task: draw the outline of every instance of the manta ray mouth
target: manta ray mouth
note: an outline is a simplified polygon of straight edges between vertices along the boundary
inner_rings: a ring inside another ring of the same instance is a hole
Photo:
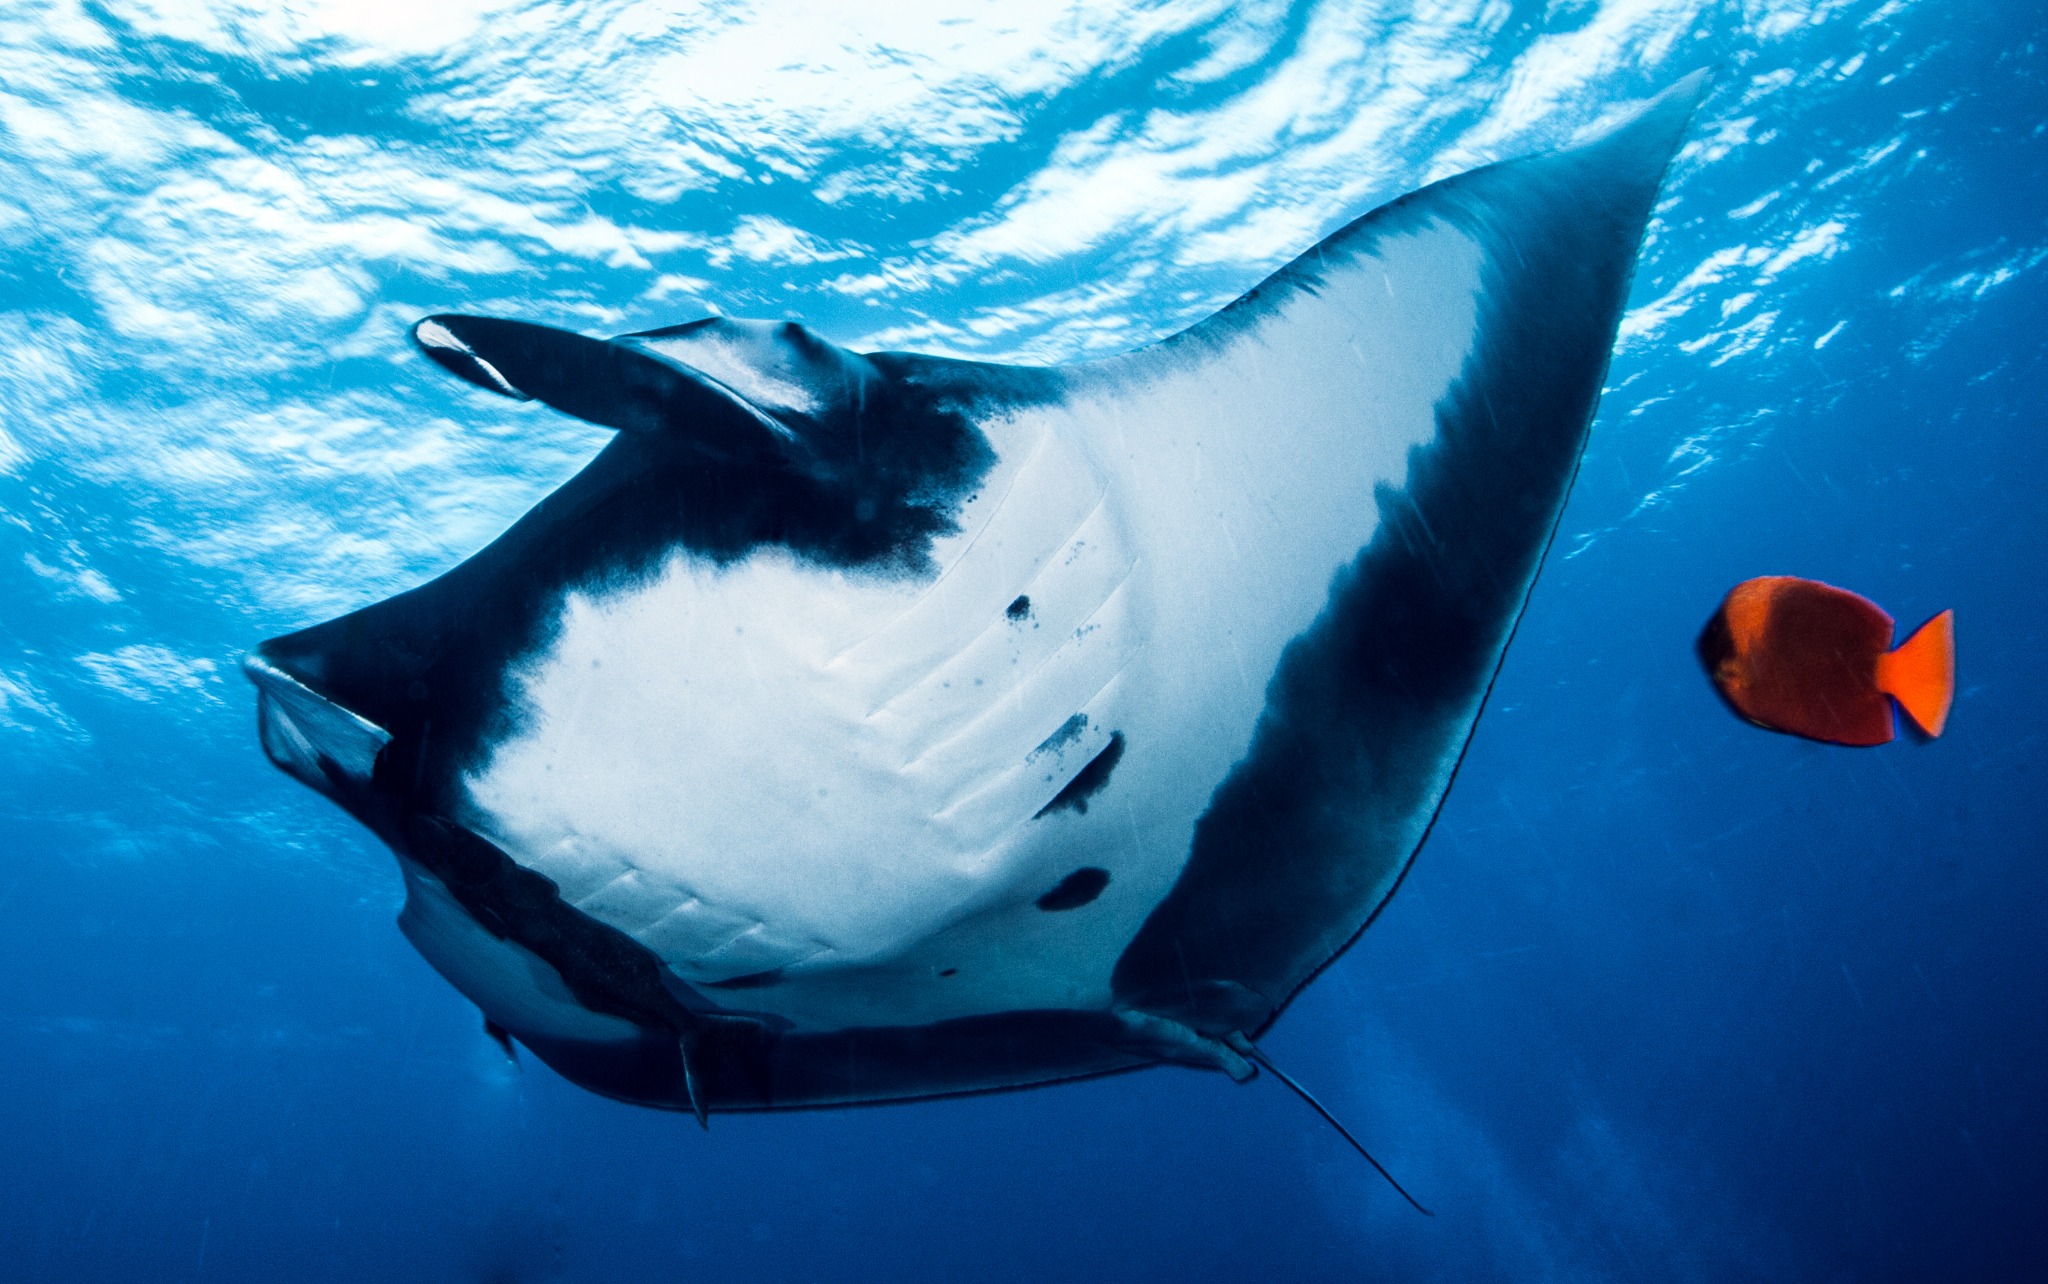
[[[384,729],[319,694],[257,652],[243,657],[242,668],[257,688],[259,733],[262,747],[272,762],[295,778],[330,797],[367,789],[377,756],[392,737]]]

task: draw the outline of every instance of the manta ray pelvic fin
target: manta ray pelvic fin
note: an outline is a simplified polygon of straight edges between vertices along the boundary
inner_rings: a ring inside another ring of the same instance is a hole
[[[1252,1078],[1257,1071],[1241,1054],[1241,1050],[1223,1041],[1207,1037],[1176,1021],[1132,1009],[1120,1009],[1115,1014],[1121,1026],[1120,1048],[1156,1061],[1222,1071],[1236,1082],[1243,1083]]]

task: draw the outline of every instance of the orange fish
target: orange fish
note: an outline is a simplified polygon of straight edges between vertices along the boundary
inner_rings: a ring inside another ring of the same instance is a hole
[[[1698,639],[1699,656],[1723,697],[1743,716],[1764,727],[1822,741],[1861,746],[1882,744],[1894,739],[1893,699],[1928,736],[1940,735],[1951,707],[1954,686],[1953,611],[1941,612],[1893,650],[1894,619],[1861,595],[1815,581],[1785,575],[1746,580],[1731,591]]]

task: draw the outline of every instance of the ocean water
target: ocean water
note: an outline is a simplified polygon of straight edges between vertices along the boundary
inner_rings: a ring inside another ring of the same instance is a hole
[[[2033,4],[1651,0],[985,5],[402,3],[13,3],[0,4],[0,1277],[9,1280],[2012,1280],[2048,1278],[2048,707],[2043,478],[2048,475],[2048,22]],[[402,890],[373,838],[262,760],[237,659],[254,642],[412,586],[475,550],[599,448],[600,429],[482,401],[411,351],[404,327],[437,309],[509,314],[604,334],[721,314],[800,319],[845,345],[1044,363],[1128,349],[1200,319],[1348,218],[1433,178],[1570,139],[1697,66],[1716,75],[1652,226],[1584,467],[1558,539],[1442,817],[1393,904],[1264,1040],[1439,1215],[1421,1219],[1277,1084],[1169,1069],[980,1099],[694,1122],[604,1101],[501,1052],[392,925]],[[1855,752],[1767,734],[1733,718],[1698,671],[1692,639],[1729,585],[1761,573],[1810,575],[1866,593],[1909,625],[1954,607],[1961,681],[1947,735]]]

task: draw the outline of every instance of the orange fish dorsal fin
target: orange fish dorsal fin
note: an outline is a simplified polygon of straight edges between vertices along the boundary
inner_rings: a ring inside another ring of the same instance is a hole
[[[1954,676],[1953,610],[1945,610],[1920,628],[1895,649],[1879,657],[1876,674],[1877,687],[1895,699],[1917,725],[1930,736],[1941,735],[1953,700]]]

